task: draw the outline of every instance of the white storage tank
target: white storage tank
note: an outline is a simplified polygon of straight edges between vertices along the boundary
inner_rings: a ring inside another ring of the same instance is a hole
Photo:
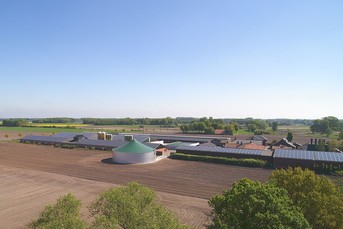
[[[147,146],[141,143],[134,139],[122,146],[113,150],[112,157],[112,161],[118,163],[126,164],[147,163],[151,163],[155,161],[156,159],[156,153],[154,149]]]

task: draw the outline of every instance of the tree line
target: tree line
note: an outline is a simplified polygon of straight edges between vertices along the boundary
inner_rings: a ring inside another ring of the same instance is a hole
[[[244,125],[233,121],[227,123],[222,119],[216,119],[204,117],[197,120],[193,120],[190,124],[185,124],[180,126],[181,131],[184,133],[198,133],[213,134],[216,129],[224,129],[225,134],[232,135],[237,131],[242,128],[244,128],[248,131],[257,134],[261,134],[265,133],[266,128],[271,125],[267,121],[258,119],[245,119]]]
[[[343,121],[341,121],[337,118],[332,116],[328,116],[321,119],[314,120],[313,124],[310,127],[310,131],[311,129],[312,133],[318,133],[325,134],[328,136],[334,132],[335,131],[339,131],[343,130]]]
[[[58,117],[56,118],[50,118],[36,119],[32,119],[32,123],[74,123],[80,120],[78,119],[71,118],[65,117]]]
[[[261,229],[268,228],[297,228],[338,229],[343,228],[343,188],[334,184],[332,180],[324,176],[318,176],[312,170],[298,168],[273,171],[267,183],[256,182],[246,178],[234,183],[231,190],[224,190],[222,194],[215,195],[208,202],[212,209],[211,220],[208,229],[249,228]],[[132,229],[139,228],[145,229],[150,228],[165,228],[176,229],[189,227],[180,223],[174,214],[157,201],[156,193],[151,189],[136,183],[129,183],[126,187],[112,188],[101,193],[88,208],[94,220],[90,225],[80,217],[81,201],[77,199],[71,194],[60,197],[54,205],[48,205],[41,213],[38,219],[31,222],[29,226],[33,228],[124,228]]]
[[[27,120],[23,119],[6,119],[2,121],[2,125],[4,126],[11,127],[21,127],[28,126],[29,124],[29,122]]]
[[[170,117],[162,118],[132,118],[126,117],[128,118],[83,118],[81,119],[83,123],[83,124],[104,125],[153,125],[157,125],[165,127],[171,127],[176,126],[180,123],[177,120]]]

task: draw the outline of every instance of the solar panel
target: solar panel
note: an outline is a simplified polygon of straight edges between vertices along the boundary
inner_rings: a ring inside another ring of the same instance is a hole
[[[263,155],[261,154],[265,151],[261,150],[256,150],[242,149],[230,148],[226,148],[214,146],[184,146],[182,145],[178,147],[177,146],[176,150],[181,152],[183,150],[187,151],[204,152],[220,153],[235,154],[254,155]]]
[[[119,147],[125,144],[126,144],[126,142],[120,141],[111,141],[103,140],[85,139],[81,139],[75,143],[85,146],[92,146],[109,147],[115,147],[113,148]]]
[[[315,152],[315,160],[318,161],[335,162],[343,163],[343,154],[341,153],[329,152],[325,152],[317,151],[319,152]]]
[[[179,136],[161,135],[151,135],[149,136],[153,139],[161,140],[172,141],[181,141],[198,142],[209,142],[214,139],[223,140],[227,140],[224,138],[217,138],[201,137],[183,136]]]
[[[24,141],[28,141],[43,142],[59,143],[63,143],[65,139],[65,138],[60,137],[46,136],[41,136],[29,135],[24,137],[20,140]]]
[[[276,149],[273,157],[276,158],[286,158],[291,159],[308,160],[314,160],[314,153],[313,151],[297,150],[292,150],[280,149]]]

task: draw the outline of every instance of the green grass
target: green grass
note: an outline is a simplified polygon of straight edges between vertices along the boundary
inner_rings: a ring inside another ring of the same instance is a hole
[[[238,131],[234,132],[234,135],[247,135],[252,134],[245,129],[239,129]]]

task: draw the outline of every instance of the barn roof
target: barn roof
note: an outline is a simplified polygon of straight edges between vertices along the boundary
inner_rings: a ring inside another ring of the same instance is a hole
[[[133,140],[122,146],[114,150],[115,152],[128,153],[146,153],[153,152],[154,150],[154,149],[145,145],[134,139]]]

